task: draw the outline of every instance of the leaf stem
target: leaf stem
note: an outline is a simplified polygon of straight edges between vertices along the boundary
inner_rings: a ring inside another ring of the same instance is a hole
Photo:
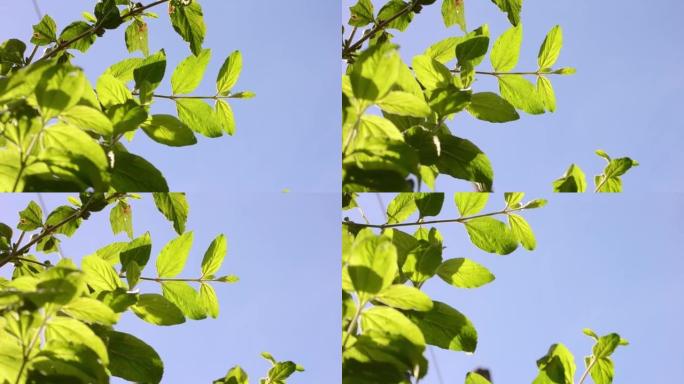
[[[512,209],[507,208],[499,211],[465,217],[461,217],[454,219],[446,219],[423,221],[419,221],[407,223],[383,224],[370,224],[358,223],[351,221],[343,221],[342,224],[351,225],[362,227],[384,229],[397,227],[426,225],[430,224],[449,223],[464,223],[471,220],[479,218],[507,214],[525,209],[525,206]]]
[[[592,356],[592,358],[589,364],[583,373],[578,384],[583,384],[585,380],[588,376],[591,369],[595,364],[597,360],[595,356]]]
[[[214,100],[227,99],[240,98],[235,95],[237,94],[232,94],[225,96],[216,95],[210,96],[202,96],[180,95],[170,95],[152,94],[153,97],[172,100],[183,99],[209,99]],[[139,95],[138,91],[131,93],[134,95]]]
[[[102,27],[99,22],[90,28],[71,39],[60,43],[52,50],[48,52],[40,59],[37,61],[42,61],[50,58],[54,56],[58,53],[67,49],[76,42],[93,34]],[[168,2],[170,0],[158,0],[149,4],[140,6],[132,9],[129,11],[121,15],[121,19],[123,20],[127,18],[136,16],[142,13],[146,10],[155,6]]]
[[[359,302],[357,309],[347,329],[346,334],[343,340],[342,345],[343,352],[345,348],[348,340],[352,332],[356,332],[355,331],[358,325],[358,320],[362,312],[365,303],[363,303]]]
[[[213,282],[223,282],[222,280],[216,279],[192,278],[171,278],[149,277],[139,277],[139,280],[151,281],[159,283],[168,282],[196,282],[200,283]],[[120,274],[119,277],[123,279],[126,278],[126,274]]]

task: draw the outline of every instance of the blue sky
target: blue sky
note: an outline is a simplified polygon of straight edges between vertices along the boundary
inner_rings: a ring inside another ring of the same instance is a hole
[[[340,182],[339,155],[333,148],[339,148],[340,102],[339,78],[335,75],[339,66],[339,8],[326,1],[261,1],[234,0],[230,1],[202,1],[208,31],[204,46],[212,49],[213,56],[202,84],[194,94],[213,94],[215,90],[214,80],[223,61],[233,50],[239,49],[243,52],[244,70],[236,88],[257,92],[257,99],[232,101],[237,123],[236,136],[216,139],[199,138],[199,145],[181,148],[170,148],[153,142],[140,133],[129,148],[132,152],[141,154],[163,171],[172,190],[182,191],[235,190],[277,192],[285,188],[303,192],[329,192],[337,190]],[[152,52],[165,48],[168,58],[167,75],[159,90],[170,94],[170,76],[177,63],[190,54],[188,46],[173,30],[166,15],[166,5],[154,8],[161,18],[150,21],[150,48]],[[77,51],[75,63],[83,67],[92,81],[110,65],[129,56],[125,47],[123,30],[106,33],[85,55]],[[14,1],[0,0],[0,14],[4,14],[0,29],[0,40],[16,37],[28,41],[32,32],[31,25],[38,21],[31,1]],[[56,19],[59,30],[72,21],[80,19],[82,10],[92,11],[94,0],[49,1],[38,0],[41,10]],[[160,99],[153,107],[153,113],[176,113],[174,103]]]
[[[269,364],[258,355],[263,351],[270,351],[276,358],[292,360],[306,367],[306,372],[292,377],[291,383],[309,384],[330,383],[330,377],[340,377],[339,322],[340,314],[339,291],[339,223],[334,220],[339,214],[339,198],[335,195],[311,194],[254,193],[250,194],[197,193],[187,197],[191,208],[187,228],[195,232],[194,246],[182,277],[196,277],[205,250],[216,235],[223,233],[228,237],[228,254],[220,272],[237,274],[241,279],[238,283],[215,285],[220,303],[220,318],[194,321],[171,327],[149,325],[128,312],[116,328],[136,335],[154,347],[164,360],[166,369],[163,383],[207,383],[225,374],[232,365],[239,364],[248,371],[253,383],[267,371]],[[61,242],[64,255],[78,259],[113,241],[125,241],[125,236],[113,236],[109,227],[108,211],[92,216],[71,239]],[[132,203],[135,236],[149,230],[153,240],[152,257],[156,256],[166,242],[176,236],[171,226],[157,211],[150,196]],[[0,197],[0,221],[15,226],[18,219],[17,212],[25,207],[30,199],[38,199],[35,194],[6,194]],[[42,195],[49,209],[66,203],[66,194]],[[157,284],[146,283],[140,287],[141,292],[161,292]],[[154,264],[152,260],[142,276],[155,275]],[[9,267],[1,274],[7,277]],[[49,258],[56,261],[55,254]]]
[[[546,207],[523,213],[534,230],[539,246],[532,253],[521,249],[507,256],[497,256],[480,251],[470,243],[462,224],[441,224],[437,227],[444,236],[444,258],[468,257],[484,265],[497,277],[493,283],[477,289],[469,290],[455,288],[436,278],[424,287],[433,299],[446,302],[466,314],[478,329],[479,343],[474,356],[435,348],[437,362],[444,381],[439,381],[434,369],[421,384],[461,383],[467,371],[482,366],[492,369],[494,383],[530,383],[536,375],[535,361],[555,342],[563,342],[575,355],[578,366],[591,348],[591,340],[580,332],[583,328],[590,327],[600,334],[617,332],[630,341],[632,345],[617,350],[614,356],[617,384],[677,383],[684,375],[680,345],[684,342],[681,330],[684,312],[679,304],[684,286],[684,262],[681,256],[681,213],[684,208],[684,194],[650,194],[627,193],[608,197],[567,195],[527,195],[526,199],[545,197],[550,201]],[[375,195],[366,195],[359,201],[372,223],[383,222],[383,215]],[[447,194],[440,219],[459,217],[451,194]],[[487,212],[503,208],[503,195],[495,194],[490,199]],[[357,222],[360,216],[353,210],[344,213]],[[391,195],[382,195],[385,206],[391,201]]]
[[[629,156],[639,161],[641,166],[631,171],[624,179],[625,190],[633,192],[680,191],[684,190],[684,179],[672,174],[675,166],[684,162],[684,152],[679,148],[684,136],[680,117],[681,95],[684,83],[679,64],[684,61],[684,51],[679,49],[684,31],[680,16],[684,11],[684,2],[668,0],[649,6],[632,1],[543,1],[525,0],[522,14],[524,34],[519,69],[536,69],[536,58],[539,47],[549,29],[559,23],[564,30],[564,46],[557,65],[577,67],[577,75],[551,78],[559,101],[557,112],[540,116],[523,115],[519,121],[500,125],[480,122],[463,113],[449,124],[453,133],[472,140],[490,157],[494,168],[495,191],[550,191],[552,181],[559,177],[571,163],[577,163],[590,178],[602,171],[605,162],[594,154],[594,149],[603,149],[614,157]],[[446,30],[441,19],[439,1],[421,12],[405,32],[395,32],[402,56],[406,62],[433,43],[444,38],[463,34],[456,25]],[[488,23],[492,36],[497,37],[510,26],[506,18],[491,1],[466,1],[466,14],[469,30]],[[472,190],[467,184],[444,176],[437,184],[437,190]],[[493,79],[480,77],[474,90],[499,90]],[[348,7],[355,1],[343,0],[343,19],[348,20]],[[376,12],[384,2],[375,0]],[[484,68],[490,67],[488,58],[483,64]]]

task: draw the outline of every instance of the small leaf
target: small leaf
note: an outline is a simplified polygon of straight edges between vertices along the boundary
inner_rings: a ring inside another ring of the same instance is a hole
[[[359,0],[356,4],[350,7],[350,18],[348,24],[355,27],[363,27],[373,22],[374,20],[374,8],[371,0]]]
[[[23,231],[31,231],[39,228],[43,226],[43,213],[41,208],[38,204],[33,201],[31,201],[25,209],[19,212],[19,223],[16,228]]]
[[[553,112],[556,110],[556,102],[555,93],[553,89],[552,85],[549,79],[543,76],[537,76],[537,90],[539,97],[542,101],[546,110]]]
[[[560,26],[556,24],[548,33],[540,47],[538,58],[538,63],[539,69],[551,68],[556,62],[563,44],[562,31]]]
[[[455,351],[474,352],[477,346],[477,332],[469,319],[457,310],[442,302],[433,301],[433,308],[427,312],[416,312],[411,316],[411,320],[417,325],[424,336],[427,343],[442,348]]]
[[[558,179],[553,182],[553,192],[585,192],[586,188],[586,178],[584,173],[579,167],[574,164],[571,164],[562,177]]]
[[[474,372],[470,372],[466,375],[466,379],[465,384],[491,384],[489,380],[486,379],[486,378],[479,374]]]
[[[544,104],[539,95],[534,85],[528,80],[521,76],[515,75],[504,75],[498,77],[500,93],[502,97],[516,108],[524,111],[530,114],[543,114],[545,111]]]
[[[92,27],[91,25],[83,21],[77,21],[70,24],[62,30],[58,40],[60,42],[73,42],[67,47],[70,49],[75,49],[85,53],[92,45],[96,39],[96,34],[88,33]]]
[[[164,246],[159,255],[156,262],[157,275],[162,278],[169,278],[174,277],[181,273],[187,260],[194,239],[193,232],[187,232],[172,240]]]
[[[125,35],[125,42],[129,53],[132,53],[136,51],[142,52],[145,56],[149,56],[148,31],[148,26],[146,22],[136,19],[126,28]]]
[[[390,113],[400,116],[423,117],[428,117],[431,113],[431,109],[422,97],[418,97],[410,93],[401,91],[392,91],[381,99],[377,101],[378,106],[384,111]]]
[[[494,123],[501,123],[519,120],[519,115],[511,104],[497,94],[492,92],[484,92],[482,93],[474,93],[471,98],[471,102],[466,108],[469,113],[477,119]]]
[[[146,134],[153,140],[159,143],[176,147],[193,145],[198,142],[193,132],[189,127],[172,115],[159,114],[161,115],[152,115],[141,127]]]
[[[536,240],[533,232],[531,228],[525,219],[521,216],[509,213],[508,218],[509,224],[514,235],[520,242],[524,248],[530,251],[536,249]]]
[[[215,105],[215,109],[216,119],[218,123],[227,134],[232,135],[235,133],[236,126],[234,116],[232,109],[228,103],[222,100],[217,100]]]
[[[441,11],[444,24],[447,28],[451,26],[456,24],[460,26],[461,30],[465,33],[467,30],[465,18],[464,1],[462,0],[443,0],[442,8]]]
[[[178,118],[194,131],[208,137],[219,137],[223,135],[223,130],[211,106],[202,100],[196,99],[176,99]]]
[[[179,235],[185,232],[185,226],[187,219],[189,207],[184,193],[174,192],[170,192],[168,193],[154,193],[153,196],[154,201],[157,208],[168,220],[173,222],[174,228]]]
[[[83,257],[82,266],[83,271],[85,274],[85,279],[87,284],[96,291],[112,291],[123,286],[122,282],[113,268],[110,264],[96,255]]]
[[[217,77],[216,84],[218,94],[224,96],[229,94],[231,90],[237,82],[241,73],[243,64],[242,56],[240,51],[234,51],[225,61],[220,69]]]
[[[432,301],[429,296],[418,289],[404,285],[396,284],[388,287],[381,291],[376,297],[377,300],[391,307],[404,310],[427,311],[432,308]]]
[[[74,318],[89,323],[95,323],[105,325],[114,325],[118,320],[118,316],[110,307],[98,300],[85,297],[81,297],[72,301],[60,309],[61,311]]]
[[[446,66],[438,61],[426,55],[420,55],[414,57],[412,61],[412,66],[417,78],[424,87],[429,90],[441,88],[448,86],[452,81],[452,74]]]
[[[122,232],[126,233],[131,240],[133,236],[132,215],[131,208],[129,204],[123,201],[119,201],[119,203],[111,209],[110,214],[110,222],[112,231],[115,235]]]
[[[510,28],[499,37],[494,44],[490,57],[492,66],[496,72],[508,72],[515,68],[518,62],[522,39],[522,25],[518,25]]]
[[[512,253],[518,247],[518,240],[508,226],[501,221],[488,217],[483,217],[475,219],[468,220],[465,224],[471,242],[479,248],[487,252],[502,255],[506,255]]]
[[[214,239],[206,251],[201,264],[202,277],[213,275],[220,269],[227,252],[227,240],[225,235],[221,234]]]
[[[207,312],[204,304],[200,300],[198,292],[193,289],[188,283],[180,281],[167,281],[162,283],[163,296],[177,306],[183,313],[187,317],[194,320],[200,320],[206,318],[206,314]]]
[[[478,213],[484,209],[488,201],[489,197],[489,193],[469,192],[458,192],[454,194],[454,200],[457,207],[460,213],[461,217],[473,216]]]
[[[419,211],[420,217],[423,218],[429,216],[437,216],[440,212],[442,208],[445,196],[444,193],[417,193],[414,195],[415,203]]]
[[[204,22],[203,14],[201,6],[196,0],[188,5],[182,6],[171,6],[169,13],[172,25],[174,29],[185,41],[189,43],[192,53],[196,55],[200,54],[206,31],[206,26]]]
[[[106,72],[99,77],[96,86],[98,98],[101,104],[108,108],[114,105],[124,104],[133,97],[131,93],[122,81],[110,74]]]
[[[207,313],[213,318],[217,318],[219,313],[219,305],[215,290],[211,285],[204,283],[200,285],[199,299],[203,304],[205,308]]]
[[[61,120],[72,126],[104,136],[108,137],[112,135],[114,129],[112,123],[107,116],[97,109],[83,105],[76,105],[65,111],[59,116]]]
[[[387,224],[393,224],[403,222],[414,213],[417,209],[414,196],[412,193],[400,193],[390,203],[387,208]]]
[[[57,38],[56,33],[56,29],[57,27],[55,21],[48,15],[44,15],[40,22],[33,26],[33,34],[31,39],[31,43],[41,46],[50,44],[56,41]]]

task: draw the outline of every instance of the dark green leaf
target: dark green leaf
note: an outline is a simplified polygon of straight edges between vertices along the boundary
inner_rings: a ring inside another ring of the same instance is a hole
[[[142,294],[138,296],[138,302],[130,308],[138,317],[147,322],[156,325],[165,326],[181,324],[185,322],[185,317],[178,307],[162,296],[158,294]]]
[[[179,235],[185,232],[185,225],[187,218],[189,207],[184,193],[174,192],[168,193],[154,193],[153,196],[156,207],[168,220],[173,222],[174,228]]]
[[[141,127],[146,134],[153,140],[159,143],[176,147],[193,145],[198,142],[193,132],[189,127],[172,115],[159,114],[161,115],[152,115]]]
[[[206,27],[204,22],[202,9],[200,5],[196,0],[188,5],[182,6],[176,6],[172,5],[169,12],[172,25],[177,33],[187,42],[190,44],[190,48],[194,55],[199,55],[202,49],[202,45],[206,31]]]

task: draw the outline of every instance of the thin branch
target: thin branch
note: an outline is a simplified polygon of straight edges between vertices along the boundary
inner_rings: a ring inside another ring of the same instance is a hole
[[[41,193],[37,193],[37,197],[40,205],[42,209],[44,212],[48,212],[48,210]],[[61,247],[59,243],[55,243],[60,259],[63,259],[64,257]]]
[[[170,95],[152,94],[153,97],[172,100],[183,99],[209,99],[214,100],[227,99],[240,98],[236,96],[238,94],[232,94],[225,96],[216,95],[212,96],[201,96],[179,95]],[[131,93],[137,96],[141,94],[137,91]]]
[[[54,56],[58,53],[67,49],[73,44],[97,32],[102,26],[98,23],[92,27],[73,38],[67,41],[64,41],[58,44],[55,48],[44,55],[39,61],[42,61],[50,58]],[[121,15],[121,20],[139,15],[149,8],[168,2],[170,0],[157,0],[155,2],[135,8]]]
[[[358,320],[361,314],[363,309],[364,303],[359,302],[357,309],[347,329],[346,334],[342,342],[342,349],[344,350],[348,340],[352,332],[356,332],[355,331],[358,325]]]
[[[588,376],[591,369],[595,364],[597,360],[595,356],[592,356],[592,359],[587,367],[583,373],[578,384],[583,384],[585,380]]]
[[[23,261],[24,262],[31,263],[35,264],[40,265],[46,268],[50,267],[50,265],[42,262],[26,258],[22,257],[15,257],[15,260]]]
[[[351,221],[343,221],[342,225],[350,225],[362,227],[383,229],[408,226],[415,226],[445,223],[464,223],[470,220],[485,217],[507,214],[525,209],[525,207],[519,207],[521,208],[509,209],[504,209],[500,211],[452,219],[447,219],[423,221],[412,222],[408,223],[382,224],[370,224],[358,223]]]
[[[216,279],[191,278],[172,278],[150,277],[139,277],[139,280],[147,281],[151,281],[159,283],[168,282],[195,282],[199,283],[214,282],[223,282],[222,280]],[[123,279],[127,278],[125,274],[119,274],[119,277]]]

